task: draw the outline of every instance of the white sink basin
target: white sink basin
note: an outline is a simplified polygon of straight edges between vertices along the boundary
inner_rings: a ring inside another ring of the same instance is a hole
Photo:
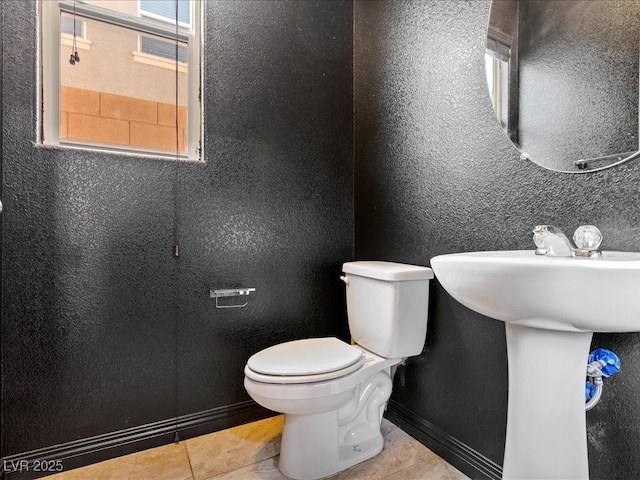
[[[439,282],[452,297],[474,311],[501,321],[532,327],[569,331],[610,332],[625,332],[640,331],[640,253],[616,252],[603,252],[603,257],[595,259],[539,256],[532,251],[519,251],[472,252],[437,256],[431,260],[431,265]]]
[[[573,479],[588,480],[588,460],[584,393],[586,368],[593,332],[627,332],[640,331],[640,253],[604,252],[601,259],[538,256],[532,251],[476,252],[436,256],[431,261],[431,266],[439,282],[452,297],[472,310],[505,323],[509,369],[509,396],[503,479],[529,479],[542,480]]]

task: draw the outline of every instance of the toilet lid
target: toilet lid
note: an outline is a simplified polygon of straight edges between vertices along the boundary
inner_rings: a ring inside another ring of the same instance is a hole
[[[343,369],[325,373],[312,375],[271,375],[261,374],[253,371],[246,365],[244,371],[247,378],[258,382],[274,384],[311,384],[315,382],[320,382],[332,380],[341,377],[345,376],[360,369],[368,359],[363,355],[360,359],[351,365]]]
[[[250,357],[247,363],[247,367],[254,372],[265,375],[286,376],[303,376],[324,374],[344,369],[358,362],[363,355],[362,351],[334,337],[298,340],[284,343],[273,346],[259,352]]]

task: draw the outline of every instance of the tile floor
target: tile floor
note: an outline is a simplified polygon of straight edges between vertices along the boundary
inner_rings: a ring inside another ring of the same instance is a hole
[[[144,451],[46,477],[47,480],[207,480],[214,479],[237,480],[286,480],[287,478],[278,471],[277,464],[283,415],[256,422]],[[468,478],[386,419],[382,422],[382,430],[385,442],[383,451],[377,456],[329,478],[333,480],[381,479],[394,480],[464,480]]]

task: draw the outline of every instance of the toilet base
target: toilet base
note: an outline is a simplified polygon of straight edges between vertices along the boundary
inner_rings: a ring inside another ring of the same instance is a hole
[[[333,411],[314,415],[285,415],[279,462],[278,467],[283,474],[296,480],[314,480],[332,475],[374,456],[381,452],[383,446],[383,439],[378,425],[377,431],[370,438],[353,445],[338,443],[339,431],[337,411]]]
[[[285,414],[278,468],[285,475],[296,480],[315,480],[337,473],[372,457],[381,452],[384,443],[380,428],[383,410],[391,393],[392,382],[387,372],[378,372],[358,387],[354,395],[354,403],[345,405],[342,409],[310,415],[301,415]]]

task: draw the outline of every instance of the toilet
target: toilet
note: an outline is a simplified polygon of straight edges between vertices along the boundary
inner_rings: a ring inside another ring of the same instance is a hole
[[[380,427],[383,413],[392,390],[392,373],[403,358],[420,354],[425,342],[428,313],[429,283],[434,274],[430,268],[380,261],[360,261],[343,263],[344,276],[340,277],[346,285],[347,315],[354,346],[332,337],[297,340],[272,346],[251,356],[246,364],[244,385],[250,396],[259,404],[271,410],[285,414],[278,468],[284,475],[297,480],[314,480],[339,472],[378,454],[384,448]]]

